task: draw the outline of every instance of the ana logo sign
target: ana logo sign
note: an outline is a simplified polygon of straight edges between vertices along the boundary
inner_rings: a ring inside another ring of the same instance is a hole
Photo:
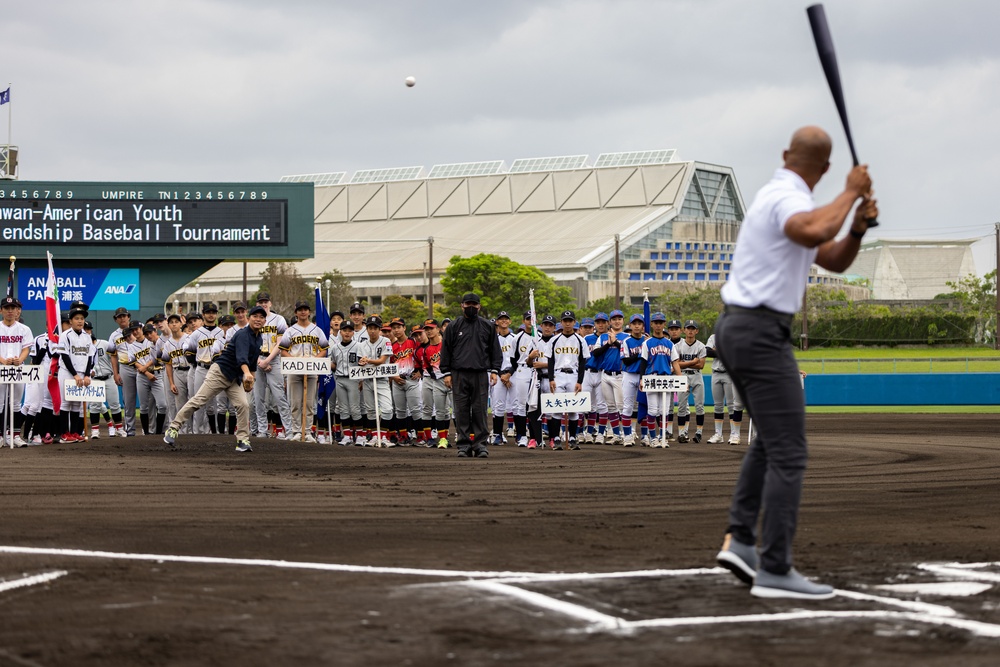
[[[137,285],[133,284],[129,284],[127,285],[110,285],[105,288],[104,294],[119,295],[127,295],[132,294]]]

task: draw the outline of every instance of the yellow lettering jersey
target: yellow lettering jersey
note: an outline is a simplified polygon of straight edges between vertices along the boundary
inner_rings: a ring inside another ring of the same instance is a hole
[[[287,328],[280,341],[279,348],[283,351],[287,351],[293,357],[307,357],[326,356],[328,349],[328,339],[322,330],[314,324],[310,323],[302,327],[296,322]]]
[[[282,336],[288,328],[287,322],[283,316],[272,312],[267,318],[264,326],[261,331],[262,342],[260,350],[262,356],[267,356],[278,346]]]

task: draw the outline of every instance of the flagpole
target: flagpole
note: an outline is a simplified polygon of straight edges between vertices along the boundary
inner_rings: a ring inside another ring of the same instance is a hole
[[[10,99],[10,94],[11,84],[9,81],[7,90],[8,94],[8,99],[7,103],[8,109],[8,136],[5,171],[8,178],[12,178],[12,174],[10,173],[11,163],[11,152],[12,130],[12,103]]]

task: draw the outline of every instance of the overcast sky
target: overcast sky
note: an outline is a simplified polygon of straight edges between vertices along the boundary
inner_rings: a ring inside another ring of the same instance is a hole
[[[387,167],[552,156],[676,147],[681,158],[732,166],[747,204],[776,167],[793,128],[819,123],[835,138],[831,172],[816,192],[821,201],[836,195],[851,160],[813,45],[803,2],[793,0],[525,1],[374,2],[218,0],[126,1],[33,0],[4,7],[4,55],[0,62],[0,89],[12,82],[12,143],[21,147],[21,180],[222,181],[276,181],[281,175]],[[994,267],[993,228],[1000,215],[996,181],[1000,171],[1000,3],[990,0],[828,0],[825,4],[837,50],[857,149],[871,170],[881,209],[881,238],[979,238],[975,259],[980,274]],[[418,80],[411,90],[403,85],[410,74]]]

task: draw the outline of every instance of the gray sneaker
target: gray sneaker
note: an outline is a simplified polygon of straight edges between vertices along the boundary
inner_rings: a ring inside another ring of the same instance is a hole
[[[162,440],[172,448],[175,448],[175,442],[178,435],[178,429],[170,427],[171,428],[167,428]]]
[[[778,575],[762,570],[758,571],[754,584],[750,591],[752,595],[762,598],[787,598],[811,600],[824,600],[833,598],[836,594],[832,586],[812,583],[793,568],[783,575]]]
[[[731,572],[745,584],[752,586],[757,573],[758,559],[755,546],[744,544],[734,539],[727,533],[722,548],[716,557],[718,563]]]
[[[237,442],[236,451],[239,452],[251,452],[252,450],[249,440],[242,440]]]

